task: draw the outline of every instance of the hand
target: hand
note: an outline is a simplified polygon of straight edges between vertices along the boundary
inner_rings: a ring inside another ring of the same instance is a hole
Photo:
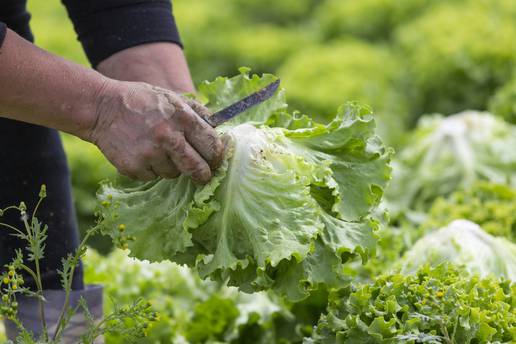
[[[190,175],[195,182],[205,183],[211,178],[213,170],[219,166],[223,157],[223,145],[217,134],[198,114],[209,115],[209,110],[200,104],[171,91],[139,82],[126,82],[110,80],[101,92],[97,106],[96,120],[86,139],[97,145],[104,154],[118,170],[122,174],[139,180],[151,180],[158,177],[173,178],[181,174]]]

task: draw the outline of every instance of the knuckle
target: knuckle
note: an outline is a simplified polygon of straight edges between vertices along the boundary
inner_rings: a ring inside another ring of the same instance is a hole
[[[155,141],[158,145],[161,145],[167,141],[171,135],[171,130],[168,124],[164,122],[162,122],[154,126],[152,133],[154,142]]]
[[[190,132],[196,124],[196,119],[198,118],[193,111],[189,106],[185,104],[182,104],[178,106],[178,110],[177,123],[183,128],[187,128]]]
[[[189,154],[185,154],[181,156],[181,163],[180,168],[182,169],[183,173],[190,175],[194,175],[195,174],[202,169],[203,169],[206,164],[205,162],[195,155],[191,153]]]
[[[186,145],[186,140],[184,136],[179,134],[174,134],[176,135],[171,135],[168,139],[168,145],[170,149],[171,150],[175,152],[181,153],[185,151]]]
[[[193,171],[192,175],[192,179],[198,182],[204,183],[208,182],[211,178],[211,172],[209,168],[206,164],[201,164]]]

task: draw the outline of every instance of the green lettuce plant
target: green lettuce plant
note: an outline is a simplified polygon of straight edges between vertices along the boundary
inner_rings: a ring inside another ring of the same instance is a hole
[[[76,212],[79,229],[82,236],[86,235],[89,229],[95,225],[96,221],[95,211],[97,206],[97,201],[95,191],[99,188],[100,182],[104,180],[117,178],[116,170],[104,157],[97,147],[78,138],[67,134],[62,134],[62,140],[66,154],[71,177],[73,199]],[[88,245],[104,253],[108,252],[112,249],[112,245],[111,241],[108,237],[95,233],[88,239]],[[122,181],[123,177],[119,179]]]
[[[475,184],[470,188],[457,191],[446,198],[442,197],[438,198],[432,205],[422,226],[426,230],[441,228],[445,226],[454,220],[459,219],[467,219],[479,225],[483,230],[492,235],[505,237],[513,241],[516,241],[516,190],[509,186],[502,184],[497,184],[486,182],[480,182]]]
[[[387,224],[381,225],[377,233],[379,238],[377,248],[374,256],[369,259],[365,264],[356,259],[349,263],[345,268],[345,273],[351,281],[358,282],[369,282],[373,281],[379,276],[391,272],[396,271],[398,262],[405,253],[423,236],[425,232],[423,228],[415,226],[407,221],[403,221],[403,223],[396,225],[391,225]]]
[[[313,11],[321,2],[317,0],[285,0],[281,1],[269,0],[233,0],[232,2],[242,16],[249,21],[254,22],[268,22],[283,26],[293,23],[307,21]]]
[[[247,292],[272,289],[292,300],[302,299],[319,284],[339,285],[343,278],[342,267],[351,257],[358,256],[365,260],[374,251],[376,243],[376,222],[369,213],[379,202],[390,175],[389,152],[374,133],[374,121],[369,110],[351,103],[341,108],[329,124],[319,124],[304,116],[288,114],[285,109],[284,91],[280,91],[272,98],[218,128],[226,142],[225,161],[211,181],[203,186],[193,184],[187,176],[169,180],[161,179],[126,189],[105,184],[99,192],[102,231],[110,235],[120,247],[129,248],[131,256],[152,261],[168,260],[194,267],[202,277],[228,283]],[[216,111],[277,79],[273,75],[249,76],[244,69],[243,74],[230,79],[220,78],[199,88],[210,110]]]
[[[391,145],[400,143],[405,128],[407,124],[411,106],[410,95],[411,91],[405,88],[405,70],[401,60],[387,48],[369,43],[351,39],[334,41],[325,45],[313,46],[291,56],[280,69],[278,73],[289,92],[288,97],[290,103],[321,121],[331,121],[335,109],[346,100],[360,101],[371,106],[378,125],[379,135]]]
[[[444,1],[440,0],[399,0],[395,1],[377,0],[345,1],[339,0],[326,0],[321,6],[317,8],[316,17],[318,23],[320,24],[323,37],[328,38],[334,38],[349,35],[365,39],[376,41],[389,38],[393,31],[399,26],[414,19],[426,12],[428,8]]]
[[[469,111],[447,117],[443,117],[438,115],[423,117],[409,139],[411,143],[399,152],[393,164],[393,180],[386,193],[387,207],[394,215],[407,211],[426,212],[437,198],[446,197],[458,190],[471,188],[478,181],[483,181],[516,186],[516,145],[516,127],[488,113]]]
[[[489,99],[488,106],[490,112],[505,119],[507,121],[513,124],[516,124],[516,78],[513,79],[503,86],[496,90],[495,94]]]
[[[305,344],[369,343],[373,344],[414,343],[448,344],[501,343],[513,343],[516,339],[516,313],[514,308],[516,291],[516,285],[507,280],[496,279],[492,277],[482,278],[477,275],[470,276],[466,271],[447,264],[435,267],[423,266],[412,275],[388,274],[380,276],[372,283],[352,286],[334,292],[331,297],[328,314],[322,316],[312,338],[306,339]]]
[[[450,262],[456,265],[463,265],[467,271],[485,276],[503,277],[512,280],[516,280],[516,245],[503,238],[494,237],[486,233],[475,223],[465,220],[455,220],[447,226],[435,231],[430,232],[416,242],[414,246],[409,250],[397,264],[403,273],[410,273],[415,271],[421,266],[428,264],[435,266],[445,262]]]
[[[254,344],[279,343],[300,343],[303,337],[304,319],[301,315],[302,310],[309,309],[307,305],[290,306],[277,297],[262,292],[250,294],[238,292],[236,288],[226,287],[220,283],[202,280],[189,269],[170,262],[151,263],[128,257],[127,251],[116,249],[107,256],[102,256],[92,250],[88,251],[84,259],[86,282],[104,285],[106,299],[121,305],[126,305],[136,298],[144,298],[150,302],[153,311],[159,313],[159,319],[151,324],[147,329],[147,336],[138,341],[143,344],[158,343],[166,344],[185,343],[203,343],[217,341],[235,344],[240,343]],[[124,338],[117,334],[108,334],[104,337],[108,343],[114,344],[125,343]],[[105,311],[110,312],[113,304],[108,302]],[[317,317],[320,311],[311,317]],[[309,326],[315,323],[310,321]]]
[[[406,65],[414,88],[418,90],[414,115],[436,112],[446,114],[450,114],[469,109],[486,109],[488,100],[496,89],[507,82],[511,77],[516,60],[516,28],[514,24],[514,18],[507,9],[510,1],[494,0],[492,1],[458,1],[433,7],[420,17],[398,28],[395,33],[395,43],[407,58]],[[507,3],[502,6],[500,2]]]
[[[284,22],[286,13],[293,14],[298,8],[302,14],[315,4],[314,0],[272,1],[267,0],[267,5],[261,1],[192,0],[185,2],[178,1],[174,5],[174,12],[185,48],[185,51],[194,80],[198,82],[213,79],[219,75],[227,75],[234,72],[239,66],[252,66],[256,72],[268,72],[275,71],[289,55],[303,47],[311,45],[317,33],[306,26],[281,25],[276,22],[278,15]],[[215,12],[214,8],[224,8]],[[208,57],[210,62],[206,63]]]

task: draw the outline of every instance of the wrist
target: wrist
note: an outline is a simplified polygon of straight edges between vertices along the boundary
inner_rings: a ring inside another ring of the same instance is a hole
[[[108,109],[114,109],[115,106],[123,96],[122,83],[112,79],[102,76],[102,79],[97,86],[91,93],[86,101],[87,105],[83,108],[84,112],[82,116],[85,120],[79,130],[73,134],[88,142],[96,143],[96,133],[100,125],[104,121],[105,113],[112,112]]]

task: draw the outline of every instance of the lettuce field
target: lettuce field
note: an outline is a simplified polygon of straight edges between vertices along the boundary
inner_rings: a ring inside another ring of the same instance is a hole
[[[280,78],[281,88],[273,97],[217,128],[225,143],[225,160],[207,185],[196,185],[185,176],[142,183],[122,178],[95,147],[71,136],[62,135],[69,161],[79,224],[82,232],[95,225],[98,229],[83,260],[87,282],[105,285],[106,313],[131,304],[136,299],[146,299],[157,316],[145,326],[145,338],[131,338],[135,343],[356,344],[430,343],[441,344],[516,343],[516,91],[516,1],[510,0],[177,0],[172,2],[199,99],[215,112]],[[30,1],[37,45],[82,64],[87,63],[59,1]],[[130,340],[115,331],[104,336],[107,344],[125,343]]]

